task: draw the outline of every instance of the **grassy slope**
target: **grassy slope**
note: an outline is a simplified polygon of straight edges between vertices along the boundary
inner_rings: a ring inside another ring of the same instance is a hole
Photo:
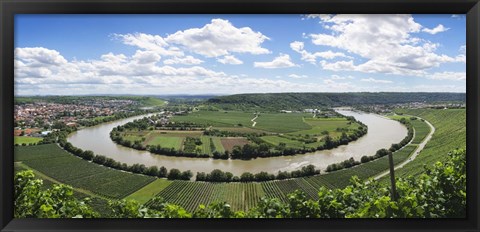
[[[147,107],[154,107],[161,106],[165,105],[165,101],[157,98],[152,97],[142,98],[144,97],[140,98],[138,100],[141,105]]]
[[[399,177],[410,175],[418,175],[424,171],[423,166],[425,165],[430,166],[438,161],[442,161],[447,157],[448,152],[456,148],[466,147],[466,116],[465,109],[450,109],[446,110],[440,109],[414,109],[410,110],[397,110],[400,112],[421,117],[433,124],[436,130],[431,140],[430,140],[414,162],[407,164],[404,168],[400,169],[396,172],[396,176]]]

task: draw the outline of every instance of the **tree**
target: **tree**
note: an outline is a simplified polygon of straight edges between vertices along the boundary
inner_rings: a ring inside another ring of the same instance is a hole
[[[31,170],[27,170],[15,174],[14,181],[14,218],[71,218],[76,217],[91,218],[100,216],[88,205],[89,201],[88,197],[82,200],[76,199],[73,195],[73,191],[72,187],[61,184],[55,184],[50,188],[46,190],[42,190],[43,185],[43,181],[35,178],[35,176]]]
[[[163,165],[162,168],[161,166],[158,173],[158,177],[163,177],[161,178],[167,177],[168,171]]]
[[[157,176],[159,175],[159,171],[157,166],[153,166],[149,167],[146,171],[146,174],[152,176]]]
[[[167,177],[170,180],[177,180],[181,178],[181,174],[180,170],[174,168],[170,170]]]
[[[242,173],[240,177],[240,181],[244,182],[248,182],[256,180],[255,179],[255,178],[253,174],[249,172],[245,172],[243,173]]]
[[[182,172],[180,178],[180,179],[185,180],[190,180],[193,175],[193,173],[189,170]]]

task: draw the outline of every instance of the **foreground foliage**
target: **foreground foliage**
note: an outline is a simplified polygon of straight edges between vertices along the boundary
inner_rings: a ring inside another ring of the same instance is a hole
[[[298,190],[288,195],[286,203],[282,202],[276,198],[262,198],[256,207],[246,212],[242,211],[233,211],[228,203],[223,202],[211,204],[207,206],[201,205],[194,213],[190,212],[179,206],[167,203],[162,198],[154,198],[149,204],[148,208],[132,200],[126,200],[110,202],[111,216],[115,218],[412,218],[460,218],[466,216],[466,149],[459,149],[449,153],[447,159],[443,162],[438,162],[432,167],[426,168],[425,173],[418,176],[397,180],[397,189],[398,201],[393,201],[390,197],[390,190],[374,181],[365,184],[355,177],[351,179],[352,184],[343,189],[330,190],[323,187],[319,189],[318,200],[309,199],[306,194]],[[51,189],[41,190],[42,181],[34,179],[33,171],[23,171],[16,174],[14,181],[15,187],[14,201],[15,211],[15,217],[65,218],[72,217],[99,217],[88,204],[88,199],[81,201],[73,198],[72,188],[64,185],[54,185]]]

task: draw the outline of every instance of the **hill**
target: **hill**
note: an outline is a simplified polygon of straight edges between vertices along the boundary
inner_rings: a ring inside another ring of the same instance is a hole
[[[443,102],[465,102],[466,97],[466,93],[403,93],[391,92],[369,93],[364,92],[360,93],[276,93],[254,94],[241,94],[215,97],[208,99],[207,104],[214,105],[226,109],[245,109],[260,108],[272,110],[277,110],[282,109],[289,110],[293,110],[309,108],[348,106],[379,104],[396,104],[416,102],[424,102],[428,103]]]

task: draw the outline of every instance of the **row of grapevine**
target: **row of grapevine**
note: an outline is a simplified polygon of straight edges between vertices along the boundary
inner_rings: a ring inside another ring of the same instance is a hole
[[[179,205],[190,211],[195,211],[201,203],[202,204],[207,205],[214,202],[228,202],[234,210],[247,210],[253,208],[257,203],[265,194],[263,189],[260,183],[211,183],[199,182],[175,181],[156,195],[162,197],[165,201]],[[147,202],[148,206],[152,202]]]
[[[80,188],[111,199],[120,199],[132,193],[155,180],[155,178],[141,175],[124,172],[112,169],[89,162],[74,156],[66,152],[55,144],[48,144],[39,146],[23,147],[15,147],[15,153],[16,161],[21,161],[29,167],[34,169],[62,183],[74,186],[76,188]]]

